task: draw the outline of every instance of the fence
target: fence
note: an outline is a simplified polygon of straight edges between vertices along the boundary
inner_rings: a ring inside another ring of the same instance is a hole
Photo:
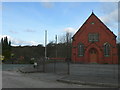
[[[44,69],[43,67],[44,70],[43,71],[52,73],[63,74],[67,74],[68,72],[68,64],[65,60],[65,58],[50,58],[44,61],[43,65]]]

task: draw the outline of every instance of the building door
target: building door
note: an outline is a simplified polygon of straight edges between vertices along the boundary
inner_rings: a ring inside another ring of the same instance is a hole
[[[91,51],[89,53],[90,57],[90,63],[97,63],[97,58],[98,60],[97,56],[98,58],[97,54],[97,50],[93,48],[89,50]]]

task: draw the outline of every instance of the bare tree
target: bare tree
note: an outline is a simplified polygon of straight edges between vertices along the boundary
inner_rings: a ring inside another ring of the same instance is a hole
[[[72,33],[68,32],[65,33],[65,34],[59,37],[59,42],[58,40],[59,46],[58,45],[59,49],[58,47],[58,53],[61,52],[60,55],[66,58],[67,57],[71,58],[71,54],[72,42]]]
[[[67,43],[67,37],[68,39],[68,43],[71,43],[72,41],[72,33],[68,32],[67,31],[64,35],[60,36],[59,37],[59,41],[57,42],[62,43]]]

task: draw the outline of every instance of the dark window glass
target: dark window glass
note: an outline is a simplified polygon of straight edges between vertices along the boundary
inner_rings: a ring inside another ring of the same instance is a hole
[[[83,56],[84,54],[84,44],[80,43],[78,46],[78,56]]]
[[[104,45],[104,56],[106,56],[106,57],[110,55],[110,44],[106,43]]]
[[[97,42],[99,39],[99,35],[96,33],[92,34],[89,34],[88,36],[89,42]]]

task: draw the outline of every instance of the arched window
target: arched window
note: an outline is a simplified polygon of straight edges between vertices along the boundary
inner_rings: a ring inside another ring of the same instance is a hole
[[[104,43],[104,56],[106,56],[106,57],[110,55],[110,44],[108,43]]]
[[[80,43],[79,42],[78,49],[78,56],[83,56],[84,54],[84,44]]]

